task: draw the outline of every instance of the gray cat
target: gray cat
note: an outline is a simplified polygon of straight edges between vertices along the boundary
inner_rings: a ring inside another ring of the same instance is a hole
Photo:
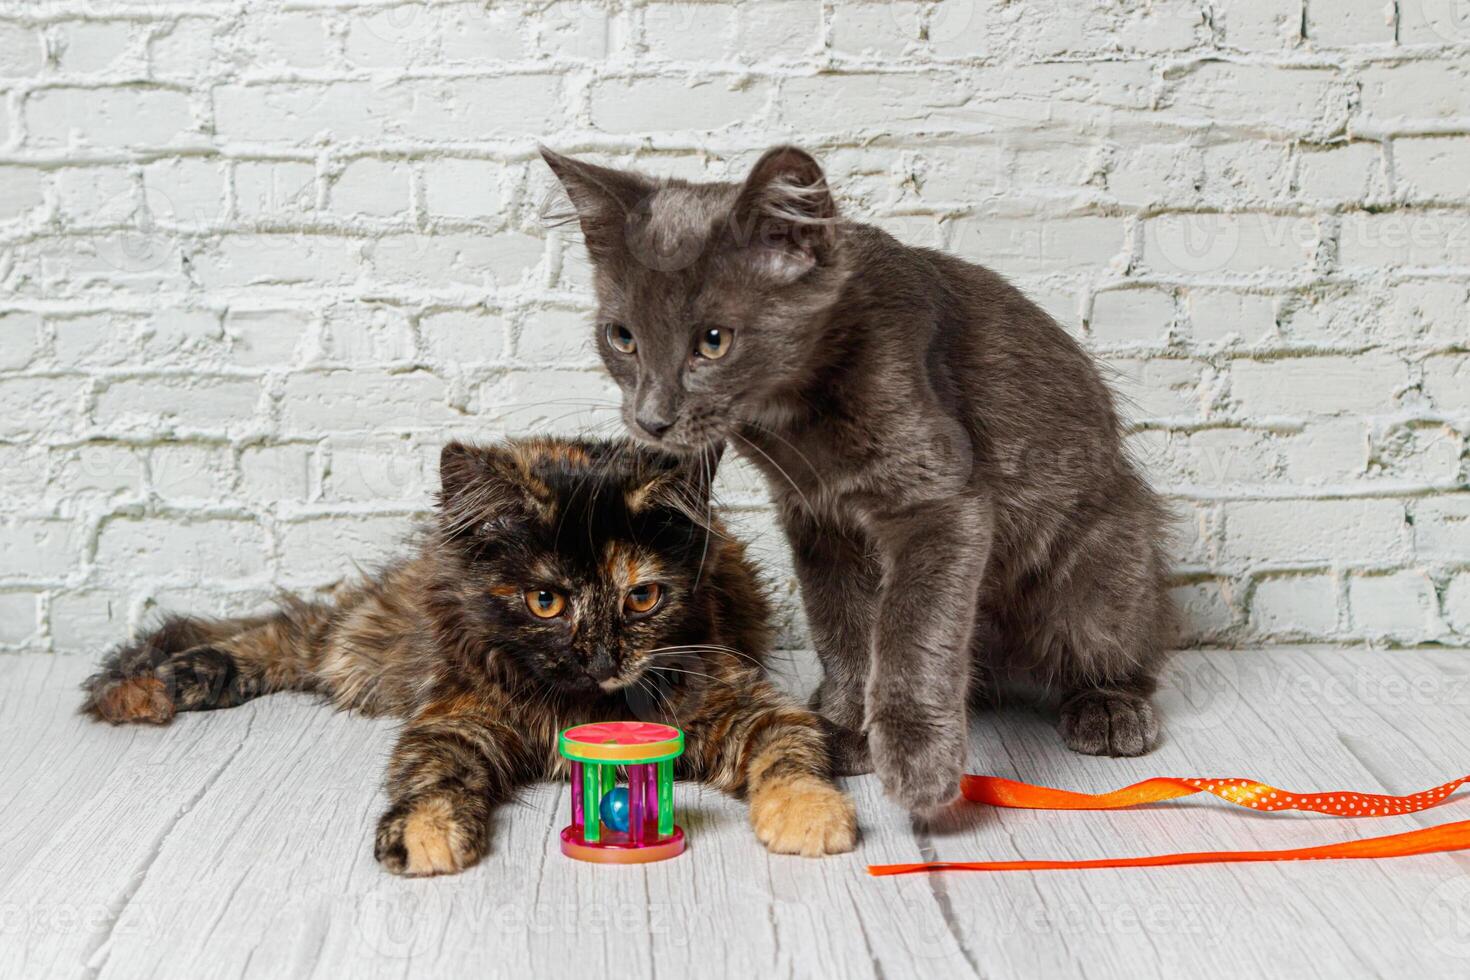
[[[1046,314],[996,273],[942,253],[904,245],[877,228],[841,219],[819,163],[799,148],[778,146],[761,157],[743,184],[656,180],[542,151],[570,198],[595,269],[598,352],[623,391],[623,419],[635,435],[666,450],[687,453],[728,442],[763,471],[792,547],[812,636],[825,672],[813,704],[838,729],[842,771],[877,770],[888,794],[921,815],[955,799],[967,744],[966,707],[1007,682],[1039,683],[1060,697],[1060,732],[1067,747],[1082,753],[1131,757],[1151,750],[1160,731],[1150,699],[1176,617],[1167,593],[1166,510],[1127,457],[1112,397],[1091,358]]]

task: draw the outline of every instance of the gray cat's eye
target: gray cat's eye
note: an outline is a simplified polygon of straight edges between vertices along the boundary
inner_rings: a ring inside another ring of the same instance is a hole
[[[608,324],[606,328],[606,335],[609,345],[615,350],[624,354],[630,354],[636,351],[637,347],[636,341],[629,329],[621,324]]]
[[[719,359],[726,355],[733,343],[734,333],[732,329],[720,327],[707,328],[700,333],[696,347],[696,352],[700,357],[711,360]]]

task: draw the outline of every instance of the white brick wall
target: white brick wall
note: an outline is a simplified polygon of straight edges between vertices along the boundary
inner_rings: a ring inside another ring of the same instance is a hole
[[[823,155],[849,212],[996,267],[1024,287],[1112,366],[1129,406],[1135,449],[1181,513],[1179,589],[1196,641],[1470,641],[1470,23],[1461,0],[894,0],[391,2],[387,0],[0,0],[0,649],[94,653],[161,607],[253,609],[276,587],[325,588],[389,549],[428,500],[437,445],[452,436],[611,425],[612,391],[587,349],[588,269],[576,241],[543,232],[536,213],[548,185],[535,143],[692,178],[738,176],[770,142],[796,139]],[[780,578],[788,643],[801,641],[783,546],[750,473],[728,469],[725,493]]]

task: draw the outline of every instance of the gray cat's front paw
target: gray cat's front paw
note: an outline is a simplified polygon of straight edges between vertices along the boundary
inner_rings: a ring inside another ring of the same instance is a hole
[[[931,816],[957,798],[964,761],[964,723],[938,724],[897,716],[885,716],[873,720],[869,727],[868,741],[874,764],[888,796],[917,816]]]
[[[1132,694],[1103,691],[1087,691],[1074,696],[1063,703],[1059,727],[1064,743],[1070,750],[1081,754],[1115,756],[1138,756],[1147,753],[1157,744],[1160,728],[1154,711],[1148,699]]]

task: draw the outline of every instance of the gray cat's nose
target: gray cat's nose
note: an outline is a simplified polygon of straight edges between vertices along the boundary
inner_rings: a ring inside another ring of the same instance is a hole
[[[639,414],[636,419],[640,427],[653,437],[659,438],[671,428],[673,421],[651,416]]]
[[[595,680],[600,682],[608,680],[618,673],[618,665],[613,657],[606,647],[598,646],[589,661],[586,668],[588,673]]]

